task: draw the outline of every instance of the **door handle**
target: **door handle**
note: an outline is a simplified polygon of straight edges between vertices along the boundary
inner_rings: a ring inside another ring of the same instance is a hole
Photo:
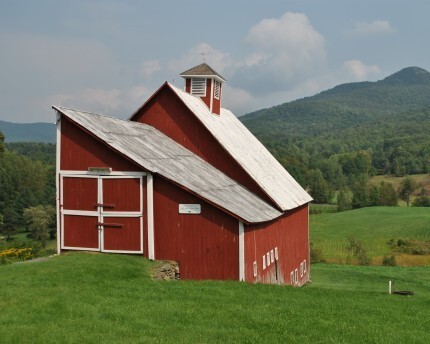
[[[107,204],[101,203],[97,203],[93,206],[97,208],[99,207],[110,208],[115,208],[115,204]]]
[[[110,223],[98,222],[97,225],[99,228],[99,230],[103,229],[100,227],[105,227],[122,228],[123,226],[123,224],[117,223]]]

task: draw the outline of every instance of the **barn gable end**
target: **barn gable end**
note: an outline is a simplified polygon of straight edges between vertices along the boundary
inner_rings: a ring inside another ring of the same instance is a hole
[[[223,148],[219,144],[207,128],[197,119],[186,105],[176,95],[172,88],[166,82],[132,117],[133,121],[147,124],[152,126],[194,153],[213,166],[241,184],[257,195],[268,202],[272,201],[255,181],[231,155]]]

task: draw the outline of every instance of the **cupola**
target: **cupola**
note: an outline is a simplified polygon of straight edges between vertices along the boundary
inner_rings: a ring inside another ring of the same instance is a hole
[[[213,114],[220,115],[222,90],[222,83],[226,82],[226,80],[206,63],[203,63],[180,74],[185,80],[185,91],[193,95],[201,98],[202,100]]]

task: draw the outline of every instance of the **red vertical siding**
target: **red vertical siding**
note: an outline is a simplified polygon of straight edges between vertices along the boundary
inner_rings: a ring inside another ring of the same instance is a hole
[[[178,98],[166,84],[133,118],[134,121],[148,124],[159,130],[209,163],[259,196],[269,202],[271,201],[258,185],[214,138],[212,135]]]
[[[69,210],[97,211],[98,192],[98,188],[97,179],[93,178],[81,178],[63,177],[63,186],[64,190],[62,194],[63,196],[63,208]]]
[[[130,251],[138,251],[140,250],[142,238],[140,236],[140,218],[133,217],[131,218],[123,217],[117,216],[119,217],[104,217],[103,222],[106,223],[116,223],[121,224],[122,227],[113,227],[105,226],[103,230],[104,240],[104,249],[107,250]]]
[[[120,179],[114,178],[116,179],[103,179],[103,203],[109,206],[104,207],[104,211],[140,211],[140,178],[134,178]]]
[[[62,115],[61,124],[61,170],[88,170],[88,167],[110,167],[115,171],[139,171],[139,167],[133,164],[85,132],[65,117]]]
[[[238,221],[216,208],[163,179],[157,176],[154,179],[154,217],[155,255],[156,259],[165,259],[178,261],[180,265],[181,279],[230,279],[235,280],[239,279],[238,256]],[[201,204],[201,215],[179,214],[179,204]]]
[[[293,284],[290,278],[290,273],[296,269],[298,270],[298,284],[301,285],[305,283],[309,280],[309,243],[308,220],[308,204],[288,212],[280,218],[274,221],[265,224],[251,225],[245,227],[245,280],[249,281],[267,283],[282,283]],[[278,247],[278,280],[276,280],[276,264],[270,264],[263,271],[263,256]],[[306,262],[306,273],[300,274],[300,264]],[[253,264],[254,260],[257,264],[257,276],[254,278]]]
[[[99,232],[97,224],[98,222],[98,216],[83,216],[65,215],[63,224],[64,228],[64,245],[68,247],[74,247],[94,249],[99,249]]]

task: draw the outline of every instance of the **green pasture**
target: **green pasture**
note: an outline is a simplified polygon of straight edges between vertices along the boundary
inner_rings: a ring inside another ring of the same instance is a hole
[[[367,249],[370,257],[382,256],[390,252],[390,246],[387,244],[390,239],[406,238],[426,241],[430,240],[430,209],[417,207],[368,207],[349,211],[334,213],[324,212],[310,216],[310,239],[317,248],[321,249],[323,256],[327,259],[333,261],[344,262],[348,254],[347,249],[347,238],[351,236],[356,237],[362,241]]]
[[[312,265],[311,270],[312,283],[301,288],[271,285],[256,285],[238,282],[204,281],[155,281],[150,279],[148,272],[157,264],[137,256],[81,253],[71,253],[43,260],[0,266],[0,337],[2,343],[296,343],[426,343],[430,332],[430,268],[369,267],[326,265]],[[416,295],[407,297],[387,294],[388,280],[394,280],[398,288],[414,290]]]

